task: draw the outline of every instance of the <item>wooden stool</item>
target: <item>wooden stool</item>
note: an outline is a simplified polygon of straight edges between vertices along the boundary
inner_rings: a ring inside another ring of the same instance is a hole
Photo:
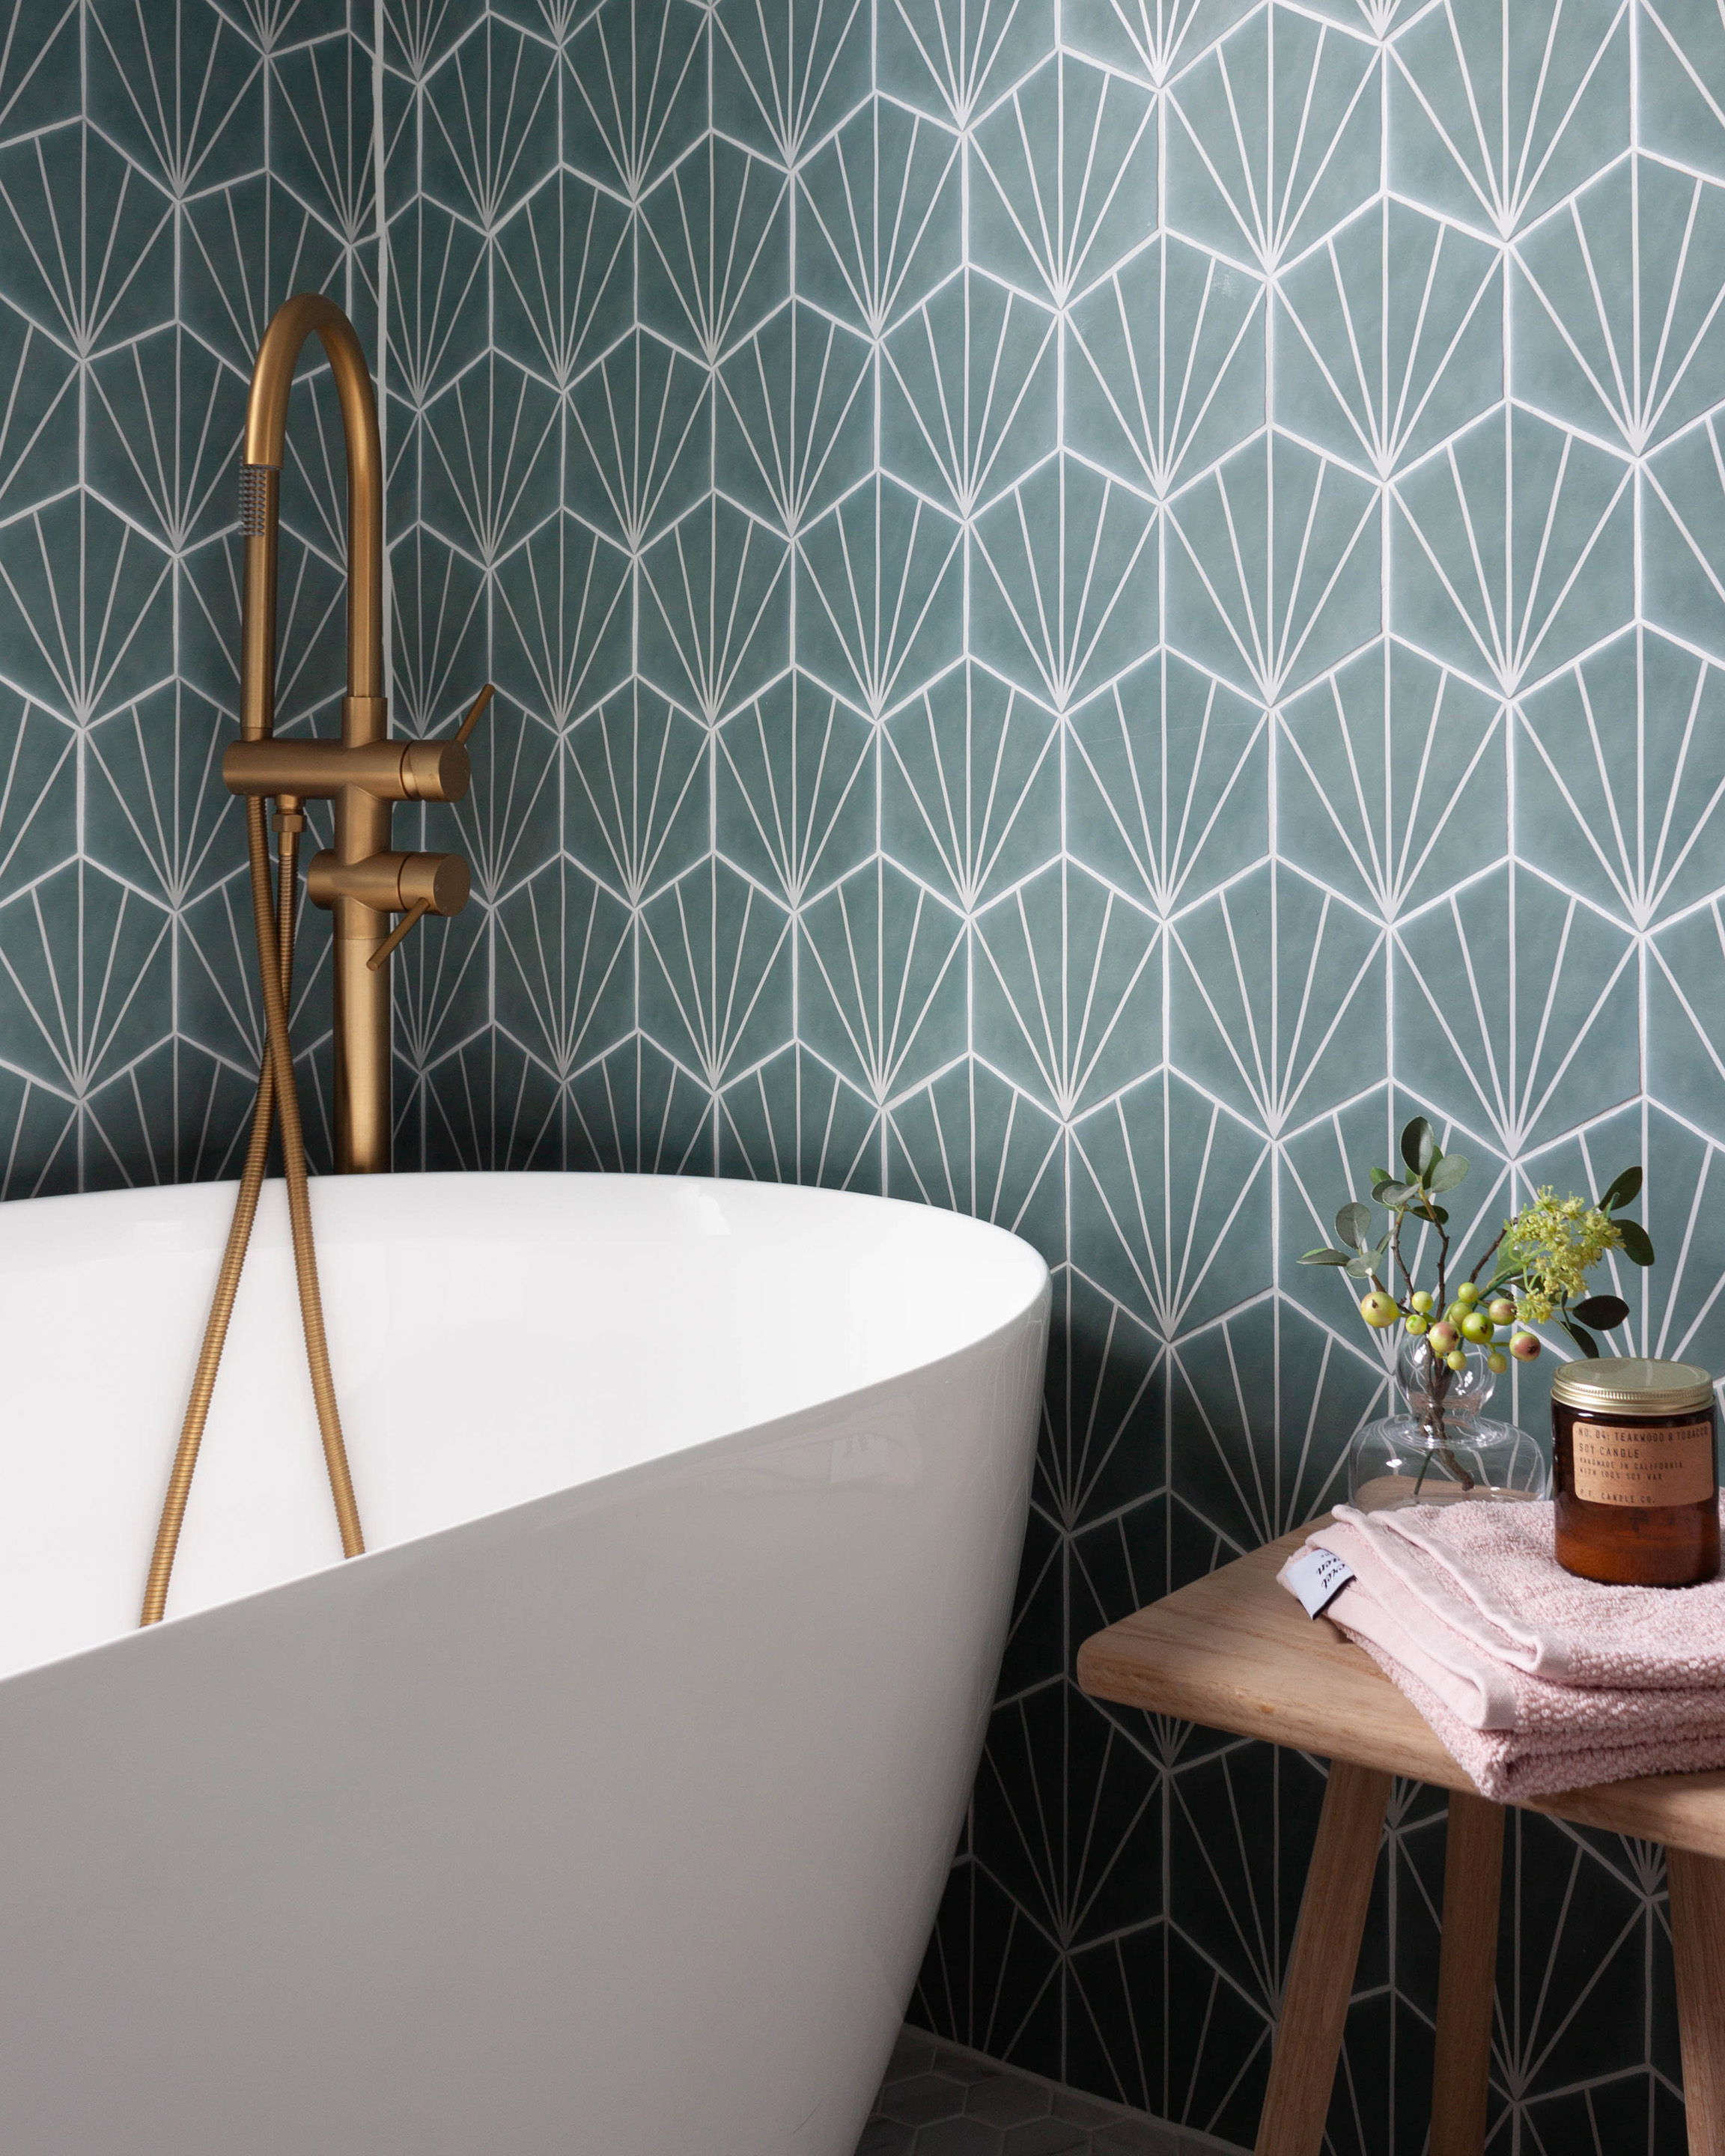
[[[1505,1808],[1483,1799],[1413,1707],[1327,1619],[1310,1620],[1275,1575],[1319,1522],[1313,1522],[1091,1637],[1079,1651],[1078,1682],[1088,1696],[1298,1748],[1332,1762],[1271,2059],[1255,2156],[1319,2156],[1393,1776],[1414,1778],[1450,1790],[1430,2156],[1481,2156],[1485,2130]],[[1725,2135],[1725,1772],[1644,1778],[1531,1800],[1527,1810],[1666,1845],[1689,2148],[1692,2156],[1721,2156]]]

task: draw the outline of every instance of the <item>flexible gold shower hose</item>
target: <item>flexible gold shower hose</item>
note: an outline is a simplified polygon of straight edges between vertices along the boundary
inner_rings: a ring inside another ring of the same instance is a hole
[[[252,796],[247,799],[248,841],[255,935],[264,1007],[266,1040],[245,1163],[158,1527],[139,1623],[148,1626],[162,1618],[180,1531],[264,1176],[272,1119],[279,1114],[298,1287],[309,1372],[344,1556],[361,1554],[364,1542],[351,1479],[327,1350],[312,1229],[302,1129],[288,1029],[288,1002],[292,967],[299,804],[283,797],[279,820],[279,897],[271,906],[264,800]]]

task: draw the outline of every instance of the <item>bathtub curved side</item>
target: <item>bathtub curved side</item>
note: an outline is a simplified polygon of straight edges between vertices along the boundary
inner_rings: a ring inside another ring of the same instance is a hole
[[[549,1496],[15,1677],[0,1686],[0,2142],[29,2156],[850,2156],[932,1923],[977,1762],[1004,1640],[1028,1500],[1046,1337],[1046,1291],[992,1337],[924,1370],[617,1482]]]

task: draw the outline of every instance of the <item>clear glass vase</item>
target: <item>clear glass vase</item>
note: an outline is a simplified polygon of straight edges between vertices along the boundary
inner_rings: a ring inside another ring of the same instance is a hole
[[[1405,1414],[1385,1418],[1363,1427],[1353,1440],[1348,1461],[1349,1502],[1360,1511],[1399,1509],[1419,1503],[1443,1505],[1469,1500],[1526,1501],[1548,1496],[1549,1471],[1541,1448],[1527,1431],[1476,1415],[1463,1421],[1446,1414],[1440,1437],[1418,1415]]]
[[[1476,1422],[1491,1396],[1496,1382],[1482,1350],[1470,1346],[1466,1351],[1466,1365],[1461,1371],[1451,1371],[1445,1359],[1432,1350],[1425,1337],[1404,1333],[1399,1354],[1396,1376],[1405,1401],[1406,1412],[1431,1432],[1435,1441],[1440,1441],[1445,1432],[1469,1428]]]

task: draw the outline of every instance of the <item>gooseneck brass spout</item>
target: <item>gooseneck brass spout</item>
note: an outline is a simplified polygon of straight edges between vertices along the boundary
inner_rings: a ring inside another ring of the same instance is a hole
[[[335,845],[309,865],[307,895],[335,914],[335,1153],[338,1173],[382,1173],[390,1167],[390,957],[403,937],[426,912],[457,913],[470,894],[467,867],[456,855],[392,851],[391,822],[395,802],[457,802],[471,780],[465,742],[492,692],[485,686],[454,741],[408,742],[388,739],[382,636],[382,465],[374,392],[357,335],[343,312],[319,294],[301,294],[283,304],[269,325],[254,365],[245,428],[239,501],[244,544],[241,633],[240,735],[223,758],[224,783],[246,801],[249,862],[266,1040],[244,1171],[160,1521],[140,1622],[162,1618],[183,1516],[266,1168],[272,1122],[279,1123],[308,1368],[344,1556],[364,1550],[330,1364],[313,1238],[303,1137],[288,1026],[298,844],[307,798],[334,801]],[[315,333],[328,357],[342,416],[348,474],[347,678],[340,742],[274,737],[279,499],[289,394],[300,351]],[[271,900],[265,811],[271,797],[277,808],[279,894]]]

